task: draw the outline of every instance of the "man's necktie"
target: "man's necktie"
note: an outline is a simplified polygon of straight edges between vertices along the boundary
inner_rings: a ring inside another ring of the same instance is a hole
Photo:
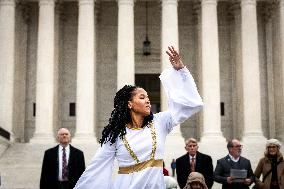
[[[190,166],[191,172],[195,172],[195,158],[191,158]]]
[[[66,151],[65,147],[63,147],[62,162],[62,179],[63,181],[67,181],[68,179],[68,168],[66,156]]]

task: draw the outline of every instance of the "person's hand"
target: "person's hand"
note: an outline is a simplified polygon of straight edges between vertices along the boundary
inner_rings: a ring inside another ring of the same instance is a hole
[[[168,46],[168,51],[166,51],[167,55],[168,53],[169,59],[174,69],[177,70],[184,68],[184,64],[183,64],[180,56],[176,50],[175,50],[173,46],[169,47]]]
[[[244,184],[249,185],[251,184],[251,179],[245,179],[244,182]]]
[[[227,177],[227,183],[231,184],[233,181],[233,177]]]

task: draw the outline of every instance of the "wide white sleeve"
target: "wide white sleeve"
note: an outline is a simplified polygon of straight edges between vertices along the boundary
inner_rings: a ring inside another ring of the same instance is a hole
[[[92,159],[90,164],[89,164],[84,172],[79,179],[74,188],[75,189],[111,189],[112,187],[112,176],[113,166],[115,155],[115,144],[112,145],[111,146],[109,142],[100,147],[95,155]]]
[[[172,116],[173,125],[177,125],[183,122],[202,108],[203,104],[202,100],[199,94],[195,83],[193,78],[188,69],[185,67],[177,71],[173,68],[165,69],[160,76],[161,81],[168,98],[168,110]]]

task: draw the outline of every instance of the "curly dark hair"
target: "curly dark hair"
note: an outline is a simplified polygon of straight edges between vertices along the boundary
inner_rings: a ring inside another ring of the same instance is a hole
[[[107,126],[105,126],[102,132],[102,137],[99,142],[102,145],[107,142],[110,141],[111,145],[115,143],[118,137],[122,138],[126,133],[126,124],[130,123],[131,120],[130,111],[128,107],[128,101],[132,99],[135,90],[141,87],[129,85],[125,85],[124,87],[119,90],[116,94],[114,98],[114,108],[109,119],[109,122]],[[142,127],[144,127],[148,125],[153,119],[153,114],[151,111],[150,115],[146,116],[144,119]]]

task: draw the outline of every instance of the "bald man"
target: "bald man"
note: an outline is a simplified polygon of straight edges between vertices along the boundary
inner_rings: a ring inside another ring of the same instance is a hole
[[[58,145],[45,151],[42,166],[41,176],[40,181],[40,189],[73,189],[77,181],[85,169],[85,164],[84,155],[82,151],[70,145],[71,139],[71,135],[68,129],[64,128],[59,128],[57,135],[57,139],[59,143]]]

